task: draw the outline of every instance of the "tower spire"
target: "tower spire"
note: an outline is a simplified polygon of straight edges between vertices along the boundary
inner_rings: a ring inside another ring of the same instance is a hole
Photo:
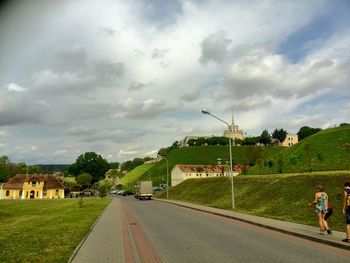
[[[234,124],[234,112],[232,107],[232,124]]]

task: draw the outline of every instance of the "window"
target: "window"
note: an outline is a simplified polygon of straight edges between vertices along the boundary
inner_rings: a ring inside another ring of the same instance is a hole
[[[8,189],[6,192],[6,196],[9,196],[10,195],[10,191]]]
[[[26,198],[28,198],[28,191],[26,191]]]
[[[43,190],[43,196],[47,196],[47,190],[45,190],[47,189]]]
[[[39,191],[37,191],[37,196],[36,194],[37,198],[39,195]]]
[[[60,190],[56,189],[55,194],[57,197],[59,195],[59,191]]]
[[[21,189],[19,192],[19,197],[21,198],[23,191]]]
[[[32,187],[36,187],[36,181],[32,181]]]

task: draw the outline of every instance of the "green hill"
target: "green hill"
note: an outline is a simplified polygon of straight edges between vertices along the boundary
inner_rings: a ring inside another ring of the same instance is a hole
[[[257,165],[248,170],[248,174],[263,174],[278,173],[281,168],[283,173],[303,172],[316,171],[325,171],[344,170],[349,169],[350,163],[350,153],[347,153],[344,144],[350,144],[350,126],[345,127],[331,128],[319,132],[282,151],[278,154],[276,154],[270,159],[265,159],[264,164]],[[306,151],[306,147],[309,147],[309,151]]]
[[[308,207],[307,204],[313,200],[314,193],[316,185],[320,184],[324,185],[329,196],[334,209],[334,214],[330,219],[330,223],[333,228],[339,230],[344,230],[344,219],[342,215],[343,185],[345,181],[350,181],[350,172],[343,172],[323,173],[320,172],[316,174],[290,175],[280,175],[240,176],[234,177],[234,186],[236,210],[250,214],[282,220],[317,226],[316,218],[313,207]],[[169,199],[178,200],[214,207],[225,209],[231,209],[231,186],[229,178],[221,178],[188,179],[176,186],[169,189]],[[162,192],[158,197],[162,198],[166,198],[166,192]]]
[[[169,185],[170,183],[170,173],[175,164],[217,164],[217,159],[221,158],[223,163],[229,160],[229,150],[228,146],[199,146],[195,147],[186,147],[172,150],[167,156],[169,172]],[[156,164],[149,170],[140,177],[140,180],[147,180],[152,179],[154,185],[158,185],[162,183],[166,183],[167,179],[167,162],[165,158]],[[247,163],[249,158],[250,158],[248,153],[252,147],[245,147],[234,146],[232,149],[232,156],[234,164],[238,164]],[[266,158],[272,158],[272,156],[284,149],[281,147],[264,147],[264,153],[266,156]]]
[[[143,164],[141,165],[140,165],[135,168],[122,178],[121,179],[121,180],[124,184],[131,185],[135,184],[140,177],[148,171],[155,165],[153,164]]]

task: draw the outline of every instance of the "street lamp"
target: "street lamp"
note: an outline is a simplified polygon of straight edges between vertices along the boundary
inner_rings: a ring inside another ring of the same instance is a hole
[[[167,157],[164,157],[167,163],[167,200],[169,197],[169,166]]]
[[[234,190],[233,181],[233,175],[232,170],[233,172],[232,155],[231,138],[229,135],[229,145],[230,163],[230,168],[231,186],[232,204],[232,209],[235,209]],[[202,109],[202,113],[205,114],[209,115],[226,124],[227,125],[229,130],[230,130],[230,124],[227,122],[216,116],[212,114],[206,110]]]

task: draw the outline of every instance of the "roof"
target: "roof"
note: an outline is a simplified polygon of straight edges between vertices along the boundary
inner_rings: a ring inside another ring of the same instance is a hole
[[[198,172],[217,173],[221,173],[228,170],[228,166],[224,165],[201,165],[183,164],[178,164],[174,166],[174,168],[178,167],[181,171],[190,173],[194,172]]]
[[[9,179],[9,181],[4,184],[2,188],[5,189],[22,189],[23,185],[25,182],[36,181],[44,182],[44,186],[43,189],[64,189],[66,188],[59,179],[55,175],[51,174],[18,174],[13,177]]]

